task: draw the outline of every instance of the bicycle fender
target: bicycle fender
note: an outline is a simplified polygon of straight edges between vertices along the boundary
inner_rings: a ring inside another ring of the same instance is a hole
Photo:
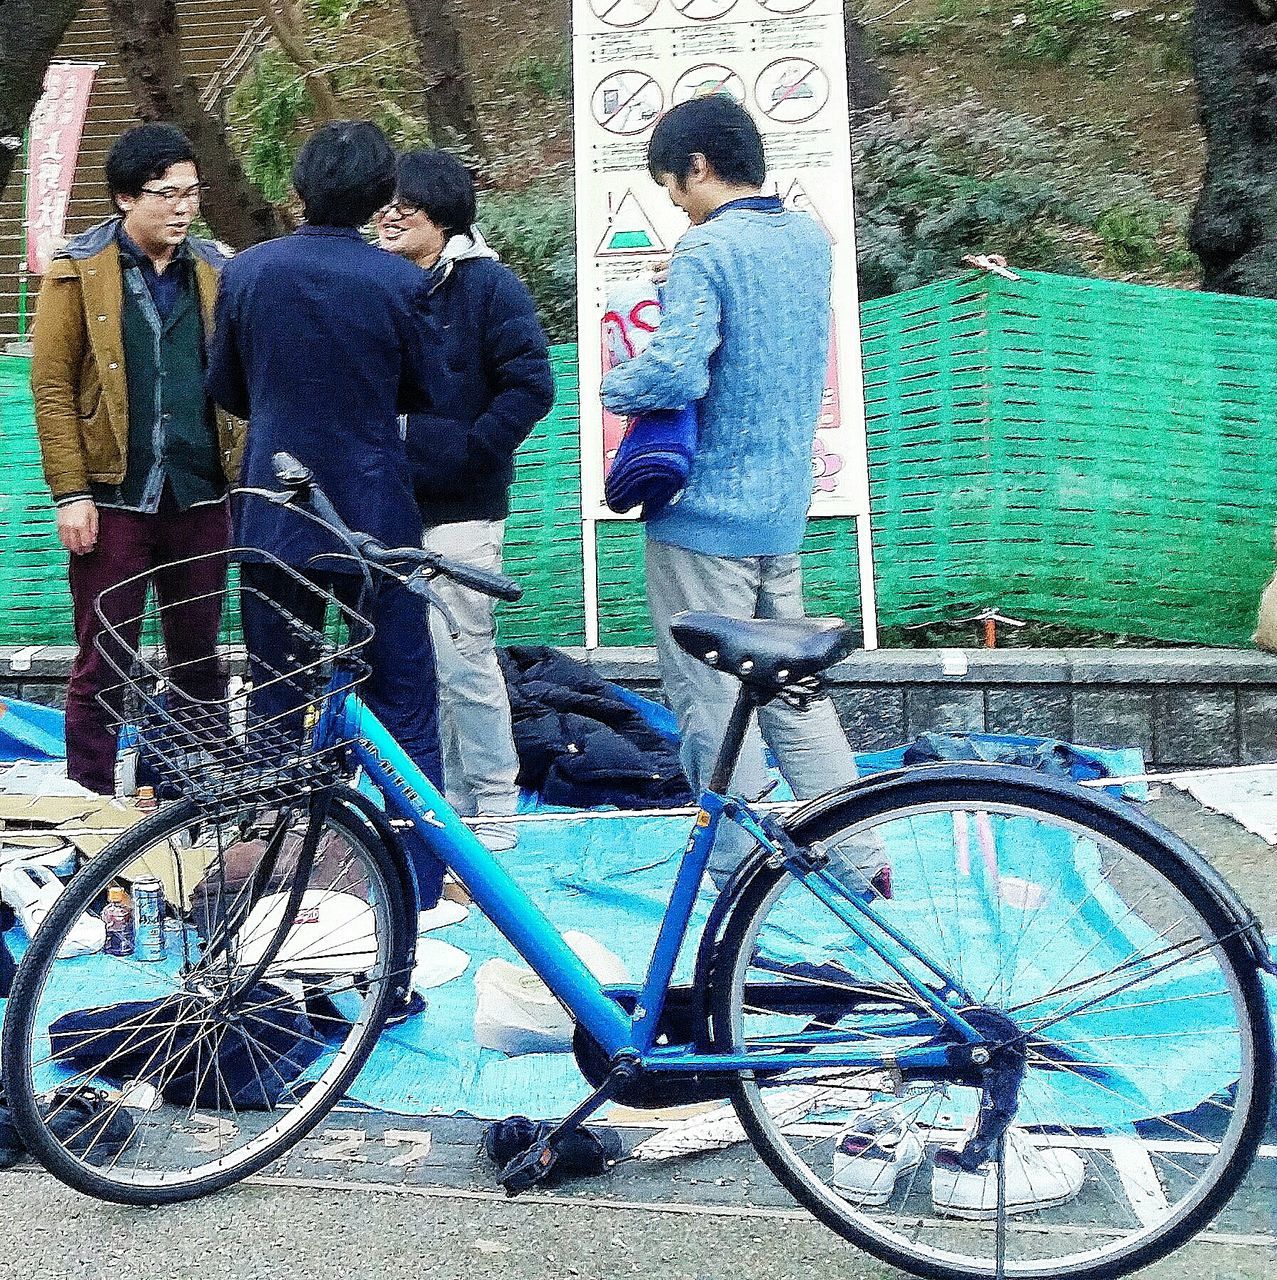
[[[417,901],[415,877],[398,835],[385,814],[371,799],[354,789],[342,786],[335,789],[332,804],[370,827],[390,852],[399,877],[401,890],[400,901],[405,904],[405,917],[400,923],[401,955],[396,957],[393,972],[405,974],[405,982],[413,967],[417,927],[417,921],[414,908]]]
[[[756,844],[733,873],[713,904],[699,943],[693,978],[693,990],[702,1006],[701,1023],[707,1030],[706,1041],[702,1047],[708,1049],[710,1042],[708,1033],[712,1003],[710,989],[714,957],[728,924],[749,887],[759,874],[775,874],[766,866],[771,852]]]
[[[784,827],[796,844],[808,844],[829,834],[824,828],[831,816],[846,806],[875,800],[875,810],[898,791],[906,791],[909,804],[925,798],[928,787],[947,788],[955,783],[1004,784],[1017,791],[1028,780],[1037,788],[1108,813],[1119,824],[1137,828],[1145,837],[1161,846],[1174,868],[1197,883],[1223,915],[1230,933],[1236,933],[1254,967],[1277,976],[1277,962],[1271,954],[1258,919],[1237,892],[1203,855],[1138,809],[1132,802],[1118,799],[1097,788],[1083,788],[1072,782],[1014,766],[965,762],[961,764],[923,765],[892,771],[857,780],[808,803],[786,818]]]

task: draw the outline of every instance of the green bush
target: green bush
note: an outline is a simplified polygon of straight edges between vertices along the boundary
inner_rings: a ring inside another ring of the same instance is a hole
[[[1202,264],[1196,253],[1184,243],[1178,243],[1164,253],[1163,264],[1164,270],[1172,277],[1191,278],[1195,284],[1200,281],[1202,274]]]
[[[368,2],[365,0],[311,0],[311,6],[314,16],[324,25],[339,25],[344,23]]]
[[[513,80],[521,86],[546,98],[570,100],[572,89],[572,67],[569,53],[565,50],[553,57],[546,57],[532,53],[519,61],[513,69]]]
[[[1013,29],[1008,41],[1010,51],[1026,57],[1061,62],[1067,61],[1087,33],[1103,16],[1102,0],[1026,0],[1024,11],[1026,23]]]
[[[949,108],[884,110],[860,116],[856,125],[854,174],[859,281],[863,297],[871,298],[921,285],[962,270],[961,259],[966,254],[997,252],[1024,268],[1086,273],[1077,240],[1091,236],[1099,214],[1119,196],[1128,204],[1152,203],[1138,179],[1094,171],[1081,160],[1070,161],[1063,140],[1030,120],[983,107],[973,98]]]
[[[1192,23],[1182,22],[1172,27],[1167,31],[1164,44],[1157,46],[1155,60],[1156,71],[1164,75],[1179,77],[1190,75],[1193,70],[1192,41]]]
[[[232,132],[240,137],[247,176],[271,202],[281,202],[289,196],[291,170],[298,144],[294,135],[311,108],[310,97],[295,68],[278,52],[269,49],[257,59],[252,71],[238,86],[229,104],[228,119]]]
[[[575,341],[576,326],[575,214],[572,188],[556,182],[535,185],[521,191],[489,194],[481,200],[478,222],[485,236],[507,264],[520,276],[535,297],[541,319],[551,343]]]
[[[1106,261],[1118,270],[1125,272],[1137,271],[1150,265],[1159,254],[1158,235],[1160,220],[1152,208],[1140,207],[1112,206],[1101,213],[1096,221],[1095,228],[1101,242]]]
[[[934,30],[929,24],[918,22],[909,22],[892,31],[880,32],[873,37],[872,47],[874,53],[888,56],[915,53],[925,49],[932,41]]]

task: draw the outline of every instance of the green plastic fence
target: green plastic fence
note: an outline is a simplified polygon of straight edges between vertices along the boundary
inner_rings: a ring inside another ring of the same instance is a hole
[[[884,626],[943,620],[992,604],[1014,615],[1112,633],[1211,643],[1244,643],[1252,630],[1256,601],[1273,564],[1272,531],[1277,519],[1277,303],[1028,273],[1015,282],[979,273],[876,301],[861,311],[879,621]],[[522,602],[502,608],[504,639],[579,644],[584,638],[576,349],[556,348],[557,406],[521,451],[507,530],[506,566],[526,587]],[[64,570],[39,469],[25,359],[2,357],[0,375],[0,644],[67,643],[71,636]],[[598,563],[601,638],[605,644],[645,643],[650,637],[643,600],[642,531],[634,522],[599,526]],[[811,522],[803,551],[809,610],[858,617],[855,521],[820,518]]]
[[[34,431],[34,415],[28,382],[29,360],[0,356],[0,645],[70,644],[73,634],[65,567],[66,555],[57,538]]]
[[[957,616],[972,606],[996,605],[1017,616],[1127,635],[1209,643],[1245,644],[1253,629],[1258,596],[1274,562],[1272,536],[1277,510],[1277,306],[1269,301],[1025,273],[1018,282],[977,275],[871,303],[863,313],[875,551],[880,617],[886,625]]]

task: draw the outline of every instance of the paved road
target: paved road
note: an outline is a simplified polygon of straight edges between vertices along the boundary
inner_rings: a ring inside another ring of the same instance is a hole
[[[374,1192],[247,1187],[189,1205],[156,1211],[131,1210],[87,1200],[41,1174],[11,1173],[0,1178],[0,1276],[7,1280],[177,1280],[188,1276],[206,1280],[349,1280],[356,1277],[428,1277],[432,1280],[619,1280],[627,1275],[679,1280],[882,1280],[899,1275],[843,1244],[812,1221],[783,1218],[719,1217],[576,1204],[561,1207],[496,1200]],[[1143,1274],[1151,1280],[1261,1280],[1277,1268],[1277,1250],[1257,1245],[1197,1244]]]

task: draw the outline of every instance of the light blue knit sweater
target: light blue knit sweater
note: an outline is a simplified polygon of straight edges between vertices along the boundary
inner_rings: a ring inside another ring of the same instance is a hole
[[[659,329],[644,352],[604,376],[603,403],[615,413],[635,413],[699,402],[699,434],[695,457],[684,493],[646,523],[650,538],[706,554],[733,558],[794,553],[800,547],[812,490],[812,447],[826,371],[832,259],[826,237],[809,215],[784,210],[776,200],[769,209],[727,207],[679,239],[662,296],[663,311]]]

